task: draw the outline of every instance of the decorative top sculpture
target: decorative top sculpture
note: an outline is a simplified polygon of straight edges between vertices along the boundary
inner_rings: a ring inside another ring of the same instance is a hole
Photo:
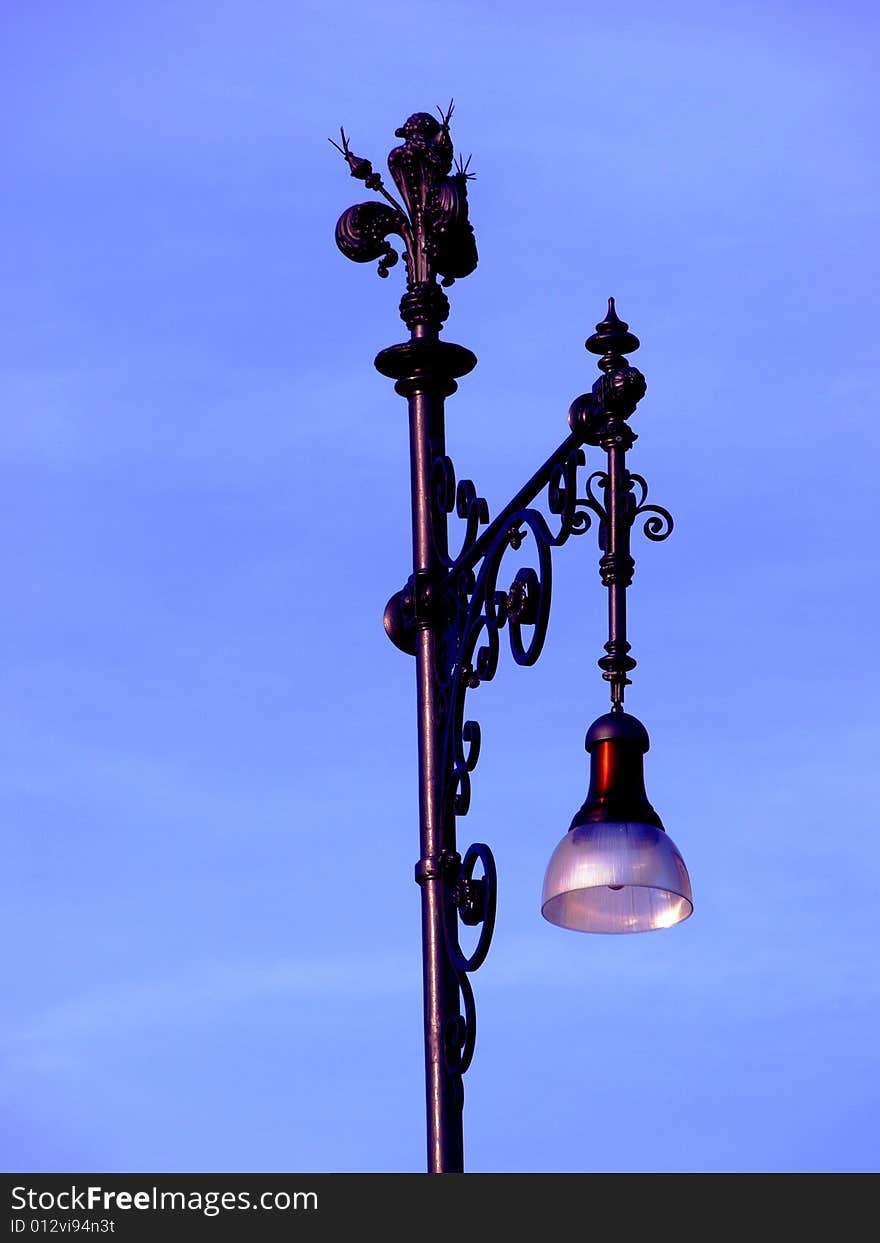
[[[387,201],[369,201],[352,206],[341,215],[336,228],[336,242],[342,252],[357,263],[378,260],[378,274],[384,278],[400,258],[388,240],[393,233],[403,241],[407,274],[407,293],[401,303],[401,316],[411,331],[419,327],[428,332],[438,332],[449,311],[448,300],[436,290],[435,278],[439,276],[444,287],[474,271],[478,261],[475,237],[468,215],[467,181],[474,175],[468,172],[469,161],[457,164],[453,174],[453,149],[448,127],[453,111],[452,103],[439,120],[427,113],[414,113],[394,134],[405,141],[389,153],[387,164],[403,203],[394,198],[369,160],[353,154],[343,128],[341,132],[342,146],[330,140],[345,159],[353,176]]]

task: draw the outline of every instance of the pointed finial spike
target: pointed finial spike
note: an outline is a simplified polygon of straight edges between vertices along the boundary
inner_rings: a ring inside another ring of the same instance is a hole
[[[596,325],[596,331],[585,344],[587,349],[592,353],[604,356],[603,362],[599,363],[600,368],[607,371],[621,364],[622,356],[639,348],[639,339],[628,331],[629,325],[617,315],[614,297],[609,297],[606,317]]]
[[[606,318],[604,322],[606,324],[614,324],[622,322],[619,317],[616,311],[615,299],[613,296],[609,296],[608,301],[608,308]]]

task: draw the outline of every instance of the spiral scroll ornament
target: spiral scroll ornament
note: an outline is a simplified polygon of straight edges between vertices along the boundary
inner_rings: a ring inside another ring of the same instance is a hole
[[[473,843],[460,860],[456,854],[449,862],[449,881],[443,906],[443,928],[449,960],[456,974],[464,1013],[451,1016],[447,1021],[445,1037],[445,1051],[448,1068],[456,1078],[458,1091],[462,1093],[461,1077],[471,1064],[476,1042],[476,1010],[472,988],[468,976],[480,967],[488,954],[494,930],[497,899],[497,872],[493,854],[485,843]],[[476,944],[469,955],[461,948],[458,928],[459,922],[479,929]],[[484,874],[477,879],[474,874],[478,863]]]
[[[431,473],[431,484],[434,502],[440,515],[455,513],[457,518],[466,524],[457,553],[453,557],[443,548],[436,546],[436,524],[434,528],[435,551],[440,561],[448,568],[453,567],[476,541],[481,527],[489,523],[489,509],[485,498],[477,494],[476,486],[471,479],[461,479],[456,486],[455,470],[451,458],[443,454],[434,460]]]
[[[649,515],[643,525],[643,532],[648,539],[654,542],[661,542],[670,536],[674,528],[674,522],[671,514],[664,507],[645,504],[648,493],[648,486],[644,478],[640,474],[630,473],[629,478],[632,484],[640,488],[640,496],[636,498],[632,514],[632,522],[642,515]]]

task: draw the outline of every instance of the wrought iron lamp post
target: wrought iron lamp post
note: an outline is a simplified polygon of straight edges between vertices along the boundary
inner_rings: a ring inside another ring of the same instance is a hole
[[[626,633],[626,590],[634,576],[629,533],[639,517],[647,538],[660,542],[672,532],[671,515],[647,501],[647,484],[625,464],[636,436],[627,423],[646,390],[645,378],[625,359],[640,343],[616,314],[614,300],[585,347],[599,357],[600,378],[568,410],[569,434],[493,520],[470,479],[457,482],[445,442],[444,402],[477,361],[472,351],[439,338],[450,307],[443,288],[474,271],[478,255],[468,215],[467,165],[454,164],[447,114],[413,114],[395,134],[403,141],[387,157],[400,202],[368,161],[354,154],[343,131],[340,149],[353,175],[380,197],[345,210],[336,226],[336,242],[343,254],[358,262],[376,261],[383,278],[399,258],[387,239],[394,233],[403,242],[407,280],[399,311],[411,338],[381,351],[374,364],[409,404],[414,572],[385,608],[385,630],[398,648],[415,657],[418,707],[420,856],[414,874],[421,891],[429,1171],[463,1170],[463,1078],[474,1052],[476,1013],[470,976],[485,960],[494,927],[497,873],[489,846],[477,842],[460,854],[456,846],[456,818],[466,815],[481,743],[479,723],[464,716],[467,692],[496,676],[502,631],[506,629],[515,663],[532,666],[541,654],[549,620],[552,551],[597,523],[601,580],[608,592],[608,639],[599,664],[610,687],[611,709],[590,726],[585,743],[592,763],[588,796],[550,859],[544,882],[542,912],[551,923],[583,931],[632,932],[667,927],[687,918],[693,907],[686,866],[646,796],[643,773],[648,732],[622,705],[634,661]],[[505,555],[527,541],[535,566],[518,569],[508,586],[498,587]],[[604,451],[606,462],[582,481],[586,446]],[[474,950],[465,955],[458,936],[459,921],[479,929]],[[464,524],[458,550],[450,552],[448,519],[453,512]],[[550,520],[533,505],[543,492]]]

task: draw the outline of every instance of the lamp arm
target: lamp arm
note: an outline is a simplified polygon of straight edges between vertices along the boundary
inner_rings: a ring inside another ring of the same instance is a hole
[[[501,630],[507,629],[513,660],[521,666],[535,665],[542,651],[548,628],[552,585],[552,550],[590,529],[594,515],[604,522],[605,512],[592,490],[597,471],[580,484],[579,474],[586,465],[582,433],[576,429],[557,449],[477,538],[467,538],[473,534],[473,510],[479,506],[487,519],[484,502],[472,496],[469,480],[458,486],[468,494],[470,514],[460,505],[457,512],[470,523],[464,546],[430,594],[429,604],[438,635],[436,675],[444,697],[443,769],[448,774],[447,807],[456,817],[466,815],[470,804],[470,775],[479,759],[480,727],[476,721],[464,719],[466,693],[493,679],[498,668]],[[506,556],[518,550],[531,538],[531,566],[519,565],[505,591],[498,586]],[[552,527],[545,514],[532,504],[546,488],[546,509],[559,520]],[[447,477],[451,477],[451,462],[447,461]]]
[[[517,513],[529,506],[552,481],[556,489],[563,485],[566,465],[572,454],[578,451],[584,440],[583,434],[579,431],[570,434],[521,488],[493,520],[488,523],[488,511],[482,498],[476,496],[471,480],[461,480],[456,493],[456,510],[459,517],[467,520],[469,526],[457,557],[449,560],[449,577],[454,576],[473,567],[489,553],[502,535],[509,533]],[[488,524],[478,535],[474,518]],[[452,461],[447,458],[448,469],[447,480],[452,477]],[[551,511],[561,513],[562,509],[553,509],[551,504]]]

